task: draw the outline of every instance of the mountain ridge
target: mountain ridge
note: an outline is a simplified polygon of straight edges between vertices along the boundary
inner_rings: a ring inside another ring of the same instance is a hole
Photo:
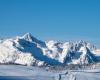
[[[80,65],[94,63],[99,62],[100,58],[100,56],[95,56],[96,52],[95,53],[96,48],[94,46],[87,42],[81,40],[81,41],[75,43],[73,42],[59,42],[51,40],[52,41],[43,41],[39,40],[31,35],[30,33],[26,33],[24,36],[20,37],[17,36],[15,39],[11,38],[10,39],[0,40],[0,63],[9,63],[25,65],[30,65],[28,66],[33,65],[39,66],[50,65],[63,65],[78,64]]]

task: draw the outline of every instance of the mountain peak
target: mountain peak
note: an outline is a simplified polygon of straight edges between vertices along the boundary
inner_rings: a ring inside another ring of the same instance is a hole
[[[31,41],[32,43],[33,39],[33,35],[32,37],[31,33],[26,33],[22,38],[28,41]]]
[[[23,34],[25,35],[21,37],[21,38],[31,42],[34,42],[39,43],[41,41],[37,39],[38,38],[33,37],[31,33],[25,33],[27,34]]]

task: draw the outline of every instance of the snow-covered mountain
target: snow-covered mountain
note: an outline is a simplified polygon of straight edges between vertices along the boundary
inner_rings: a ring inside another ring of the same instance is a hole
[[[76,64],[80,64],[80,65],[84,64],[88,64],[92,63],[99,62],[100,58],[99,54],[97,57],[96,53],[97,55],[96,51],[96,47],[92,45],[91,44],[81,40],[82,41],[76,42],[63,42],[53,41],[53,40],[42,42],[44,41],[39,40],[34,37],[29,33],[25,34],[25,35],[21,37],[17,36],[16,38],[12,38],[8,39],[0,40],[0,63],[5,63],[5,64],[9,63],[14,64],[31,65],[43,66],[44,65],[63,65]]]

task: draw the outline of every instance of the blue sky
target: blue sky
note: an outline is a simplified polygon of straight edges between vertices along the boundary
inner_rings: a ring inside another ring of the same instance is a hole
[[[99,38],[100,32],[100,0],[0,0],[0,37],[11,37],[17,35],[22,35],[27,32],[29,32],[40,39],[45,40],[51,39],[60,40],[80,40],[80,39],[92,41],[96,42],[98,44],[100,40],[100,36]]]

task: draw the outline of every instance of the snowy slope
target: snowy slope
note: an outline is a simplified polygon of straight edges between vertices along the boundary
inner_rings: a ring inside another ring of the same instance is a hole
[[[80,41],[75,43],[76,42],[65,42],[61,43],[63,42],[53,41],[54,40],[44,42],[40,40],[39,40],[34,37],[29,33],[25,34],[25,35],[21,37],[17,36],[16,38],[12,38],[8,39],[0,40],[0,63],[11,64],[15,64],[30,65],[28,66],[33,65],[39,66],[48,65],[60,65],[65,64],[63,65],[74,64],[80,64],[80,65],[84,64],[88,64],[92,63],[97,62],[99,61],[98,57],[100,57],[99,55],[97,56],[95,56],[95,50],[96,50],[94,46],[89,43],[88,43],[84,41]]]
[[[20,65],[0,65],[0,80],[100,80],[100,69],[88,70],[70,70],[58,71],[54,71],[50,70],[46,71],[45,69],[37,67],[22,66]]]

